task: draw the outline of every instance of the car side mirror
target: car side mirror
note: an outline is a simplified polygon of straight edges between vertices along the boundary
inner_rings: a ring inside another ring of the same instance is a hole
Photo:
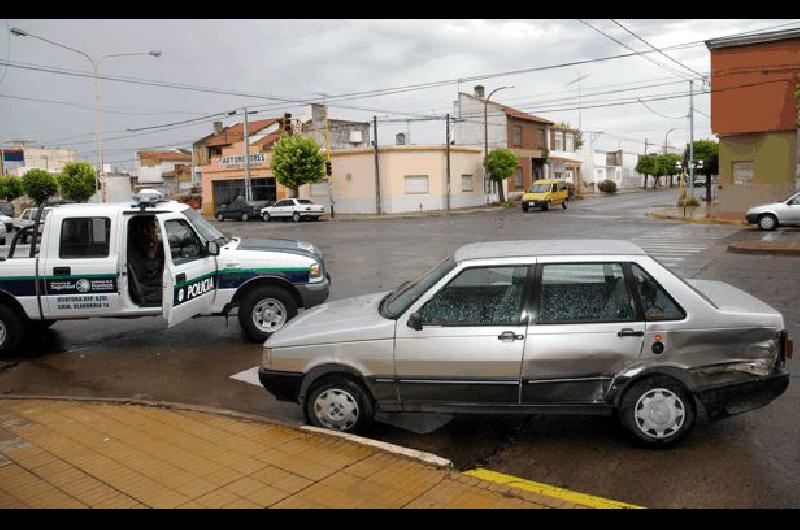
[[[415,312],[410,314],[407,321],[407,326],[415,330],[415,331],[419,331],[423,329],[422,320],[421,316]]]
[[[219,244],[215,241],[209,241],[207,242],[206,243],[206,248],[208,255],[212,255],[215,256],[219,255]]]

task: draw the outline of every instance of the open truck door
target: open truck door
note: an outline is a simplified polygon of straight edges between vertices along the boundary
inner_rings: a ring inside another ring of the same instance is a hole
[[[163,314],[170,327],[197,315],[209,313],[216,294],[217,284],[217,266],[215,253],[211,252],[205,242],[201,239],[184,215],[174,213],[158,215],[164,247],[165,263],[163,275]]]

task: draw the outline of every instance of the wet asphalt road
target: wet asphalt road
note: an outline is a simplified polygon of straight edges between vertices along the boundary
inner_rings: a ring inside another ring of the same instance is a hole
[[[799,507],[800,499],[800,414],[796,405],[800,390],[795,376],[786,394],[767,407],[708,425],[699,425],[682,445],[666,452],[634,448],[607,417],[509,416],[505,417],[398,415],[384,417],[369,436],[450,457],[459,468],[481,466],[543,482],[650,507]],[[310,241],[322,250],[333,278],[331,300],[387,289],[431,266],[463,244],[483,240],[616,238],[632,240],[653,252],[666,264],[685,277],[724,280],[755,295],[784,313],[791,335],[800,338],[800,258],[728,254],[724,245],[731,240],[763,237],[759,232],[726,226],[655,221],[644,215],[653,206],[673,204],[674,190],[603,197],[569,203],[569,209],[523,214],[520,209],[443,217],[303,223],[224,223],[222,229],[244,237],[282,237]],[[242,411],[299,423],[303,420],[297,405],[277,402],[258,386],[230,379],[231,375],[258,365],[261,345],[245,342],[234,316],[227,327],[223,318],[197,318],[169,330],[159,318],[59,322],[18,357],[0,362],[0,394],[119,397],[189,403]],[[778,233],[778,237],[800,237],[797,230]]]

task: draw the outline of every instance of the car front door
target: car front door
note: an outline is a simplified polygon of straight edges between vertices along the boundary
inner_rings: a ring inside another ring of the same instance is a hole
[[[159,219],[164,247],[165,263],[163,277],[163,314],[170,327],[196,315],[209,313],[215,297],[217,284],[217,268],[216,257],[208,253],[205,244],[185,217],[180,214],[159,214]]]
[[[637,359],[641,353],[644,336],[645,324],[632,294],[633,284],[627,264],[619,262],[566,262],[542,258],[537,269],[533,309],[535,316],[528,328],[522,367],[522,400],[527,405],[603,405],[605,393],[612,377],[627,364]]]
[[[112,225],[112,219],[107,216],[56,217],[48,227],[47,248],[44,257],[40,275],[43,282],[42,310],[47,318],[57,319],[71,316],[108,315],[120,312],[120,297],[118,289],[119,265],[117,237],[112,237],[112,232],[119,229]]]
[[[435,287],[416,302],[397,321],[395,351],[395,365],[396,379],[403,410],[418,410],[422,407],[459,407],[519,405],[520,367],[522,359],[527,316],[524,310],[525,288],[529,280],[529,263],[475,266],[455,270],[439,283],[440,289]],[[409,326],[409,318],[420,323],[419,330]]]
[[[784,207],[783,211],[786,218],[786,223],[793,224],[800,224],[800,194],[794,196],[791,200],[787,201]]]

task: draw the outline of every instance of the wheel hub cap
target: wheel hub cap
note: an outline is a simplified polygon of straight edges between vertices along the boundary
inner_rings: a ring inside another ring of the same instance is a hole
[[[7,334],[5,325],[1,320],[0,323],[0,346],[1,346],[5,343]]]
[[[254,324],[259,330],[272,333],[278,330],[285,324],[287,312],[283,303],[277,299],[271,298],[267,298],[258,302],[254,307],[252,316]]]
[[[348,391],[332,388],[334,389],[328,389],[319,394],[314,403],[314,412],[316,417],[324,427],[339,430],[346,430],[352,428],[358,420],[359,411],[356,399]]]
[[[634,415],[638,428],[646,435],[653,438],[664,438],[674,434],[682,427],[685,419],[685,408],[681,399],[673,392],[667,389],[659,388],[649,390],[641,396],[637,402]]]

